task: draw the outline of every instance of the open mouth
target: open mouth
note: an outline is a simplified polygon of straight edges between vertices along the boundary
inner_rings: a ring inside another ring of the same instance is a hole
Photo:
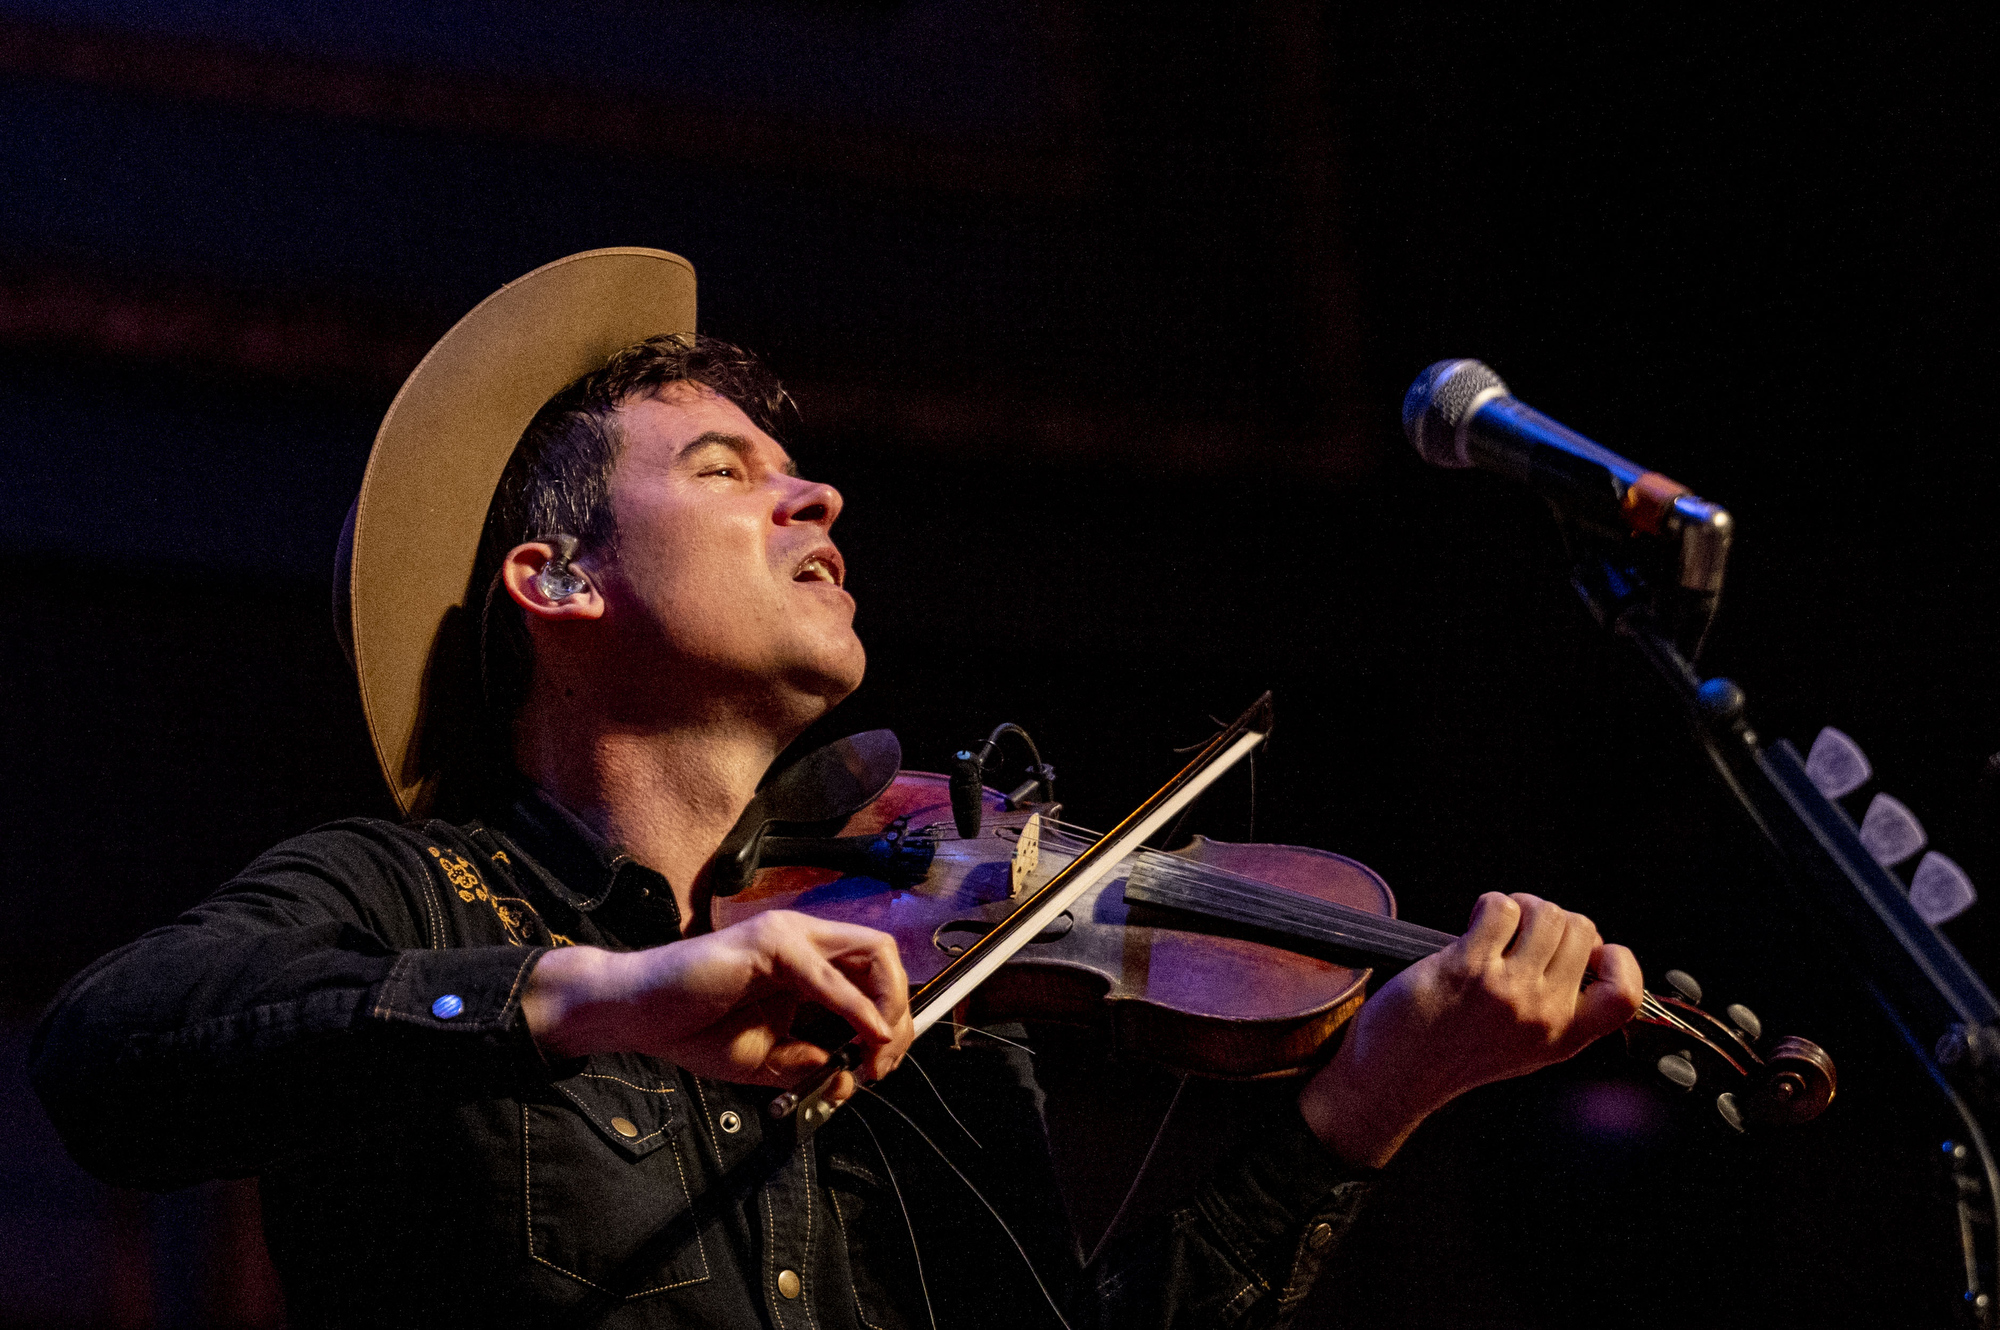
[[[841,570],[833,557],[816,554],[807,558],[800,566],[794,577],[794,582],[824,582],[837,586],[841,584]]]

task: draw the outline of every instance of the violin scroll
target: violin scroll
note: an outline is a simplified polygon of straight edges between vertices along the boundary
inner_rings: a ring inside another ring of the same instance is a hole
[[[1754,1120],[1775,1125],[1790,1125],[1812,1120],[1830,1104],[1838,1084],[1832,1059],[1819,1046],[1803,1038],[1789,1036],[1778,1041],[1765,1063],[1765,1073],[1753,1088],[1749,1108]]]
[[[1729,1003],[1721,1019],[1700,1006],[1701,988],[1686,972],[1675,970],[1664,976],[1677,997],[1645,995],[1640,1012],[1626,1028],[1628,1049],[1650,1059],[1665,1080],[1686,1092],[1702,1086],[1723,1086],[1715,1101],[1719,1115],[1739,1133],[1755,1127],[1790,1126],[1813,1120],[1830,1104],[1837,1090],[1837,1073],[1832,1058],[1816,1043],[1794,1035],[1777,1038],[1761,1054],[1762,1022],[1746,1005]]]

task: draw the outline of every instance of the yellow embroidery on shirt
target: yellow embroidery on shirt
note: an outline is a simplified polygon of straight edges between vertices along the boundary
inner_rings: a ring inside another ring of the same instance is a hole
[[[564,935],[552,933],[551,931],[550,936],[553,942],[557,946],[572,946],[576,945],[573,940]]]
[[[461,854],[448,859],[437,846],[429,846],[429,852],[438,862],[450,883],[464,901],[470,902],[476,899],[485,899],[488,894],[483,883],[469,861]]]
[[[490,892],[468,860],[460,853],[448,857],[437,846],[429,846],[429,851],[461,899],[466,902],[485,901],[493,910],[506,932],[510,943],[521,946],[533,939],[525,921],[532,916],[539,922],[539,916],[528,902],[520,898],[502,897]]]

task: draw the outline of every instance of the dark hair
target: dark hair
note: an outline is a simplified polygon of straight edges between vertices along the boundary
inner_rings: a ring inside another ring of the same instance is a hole
[[[515,448],[490,505],[471,585],[483,598],[479,628],[481,689],[488,740],[499,746],[486,757],[504,762],[511,751],[511,724],[527,697],[532,678],[532,647],[523,615],[500,584],[500,565],[509,551],[523,543],[565,534],[578,538],[578,553],[615,558],[618,539],[610,499],[611,479],[623,445],[615,415],[623,404],[653,396],[677,382],[702,386],[735,404],[760,428],[776,437],[791,401],[778,380],[754,354],[716,339],[675,335],[655,336],[613,354],[603,367],[583,375],[557,393],[538,411]]]

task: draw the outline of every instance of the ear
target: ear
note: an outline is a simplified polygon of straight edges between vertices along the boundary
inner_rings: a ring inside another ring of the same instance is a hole
[[[511,549],[501,564],[500,575],[510,598],[528,614],[547,622],[596,619],[604,615],[606,606],[596,578],[576,560],[567,565],[583,582],[582,590],[559,598],[549,595],[539,575],[558,553],[549,542],[528,542]]]

